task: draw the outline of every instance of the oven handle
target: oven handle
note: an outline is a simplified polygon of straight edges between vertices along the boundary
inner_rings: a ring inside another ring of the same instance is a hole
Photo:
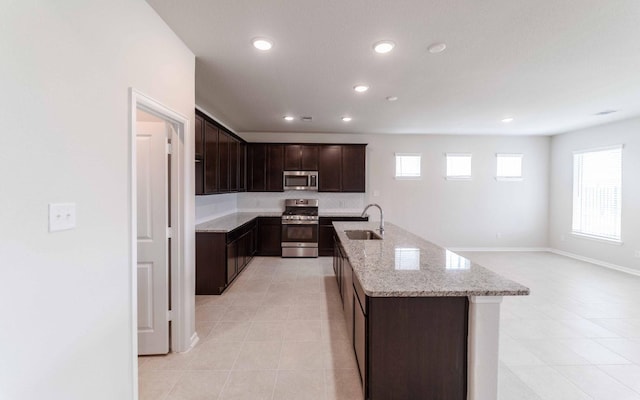
[[[308,220],[304,221],[286,220],[282,220],[282,225],[319,225],[319,221],[310,221]]]

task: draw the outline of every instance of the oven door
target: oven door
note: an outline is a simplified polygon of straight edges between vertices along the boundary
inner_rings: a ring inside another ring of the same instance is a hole
[[[319,226],[318,221],[282,221],[282,247],[290,246],[293,247],[295,246],[302,247],[317,247]]]

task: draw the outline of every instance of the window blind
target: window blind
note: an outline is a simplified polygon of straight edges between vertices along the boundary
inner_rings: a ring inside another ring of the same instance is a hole
[[[622,178],[622,146],[589,151],[574,152],[573,211],[572,232],[578,234],[614,241],[621,242],[621,200]]]

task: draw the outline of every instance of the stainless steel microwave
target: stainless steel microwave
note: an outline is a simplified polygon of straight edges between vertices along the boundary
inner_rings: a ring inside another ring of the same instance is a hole
[[[283,182],[284,190],[299,190],[318,191],[318,171],[283,171]]]

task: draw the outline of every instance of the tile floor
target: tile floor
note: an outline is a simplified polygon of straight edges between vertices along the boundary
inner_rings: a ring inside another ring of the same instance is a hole
[[[503,275],[530,287],[532,295],[524,297],[505,297],[501,309],[499,391],[499,400],[530,399],[575,399],[640,400],[640,278],[549,253],[462,253],[468,257]]]
[[[257,256],[223,296],[196,296],[196,328],[200,338],[199,344],[189,353],[139,358],[140,400],[185,400],[270,399],[357,400],[363,398],[354,356],[349,343],[330,258],[308,259],[261,258]],[[502,305],[499,392],[499,400],[537,399],[609,399],[613,400],[640,399],[640,306],[640,278],[548,253],[464,253],[468,257],[531,288],[531,297],[506,297]]]

